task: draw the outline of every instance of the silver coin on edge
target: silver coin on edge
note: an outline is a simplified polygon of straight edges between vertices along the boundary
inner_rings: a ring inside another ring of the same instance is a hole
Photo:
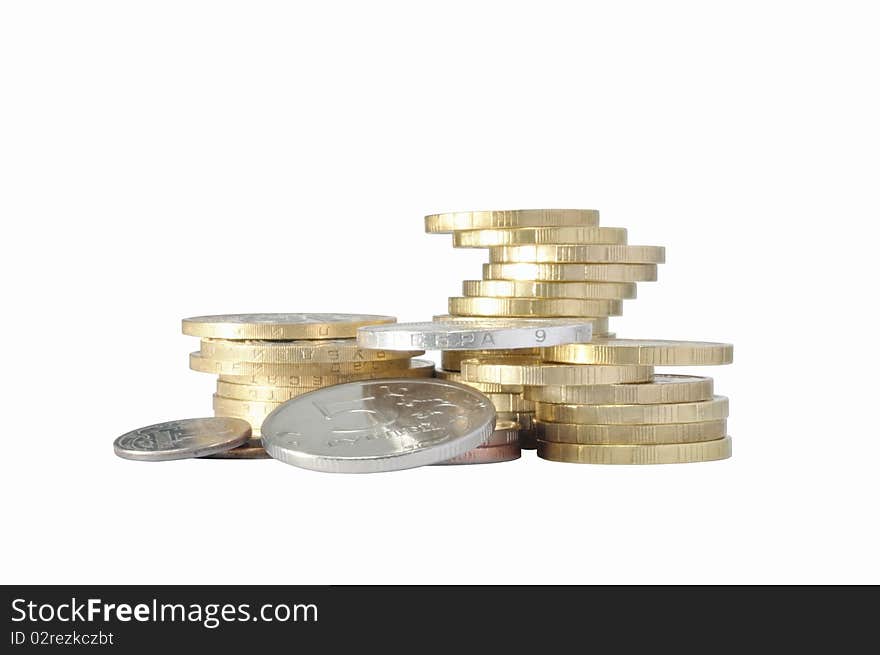
[[[399,350],[432,350],[511,349],[590,342],[592,335],[592,322],[573,320],[567,323],[554,322],[535,319],[509,319],[503,322],[497,320],[487,321],[440,321],[413,323],[401,323],[360,327],[357,332],[357,342],[360,347],[370,349]]]
[[[170,421],[140,428],[118,437],[114,442],[114,452],[121,458],[144,461],[163,461],[201,457],[227,451],[246,443],[251,435],[251,427],[245,420],[223,417],[209,417]]]
[[[427,465],[453,458],[480,445],[493,433],[495,422],[495,410],[490,400],[478,391],[463,384],[437,379],[380,379],[359,381],[323,388],[289,400],[272,412],[262,424],[261,433],[264,448],[273,458],[298,467],[325,472],[348,473],[366,473],[399,470]]]

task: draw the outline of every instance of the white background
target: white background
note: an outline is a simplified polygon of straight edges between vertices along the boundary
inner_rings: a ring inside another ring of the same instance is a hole
[[[877,506],[880,447],[876,303],[880,162],[877,18],[870,3],[830,2],[647,3],[475,2],[416,3],[152,2],[4,2],[0,11],[0,211],[3,226],[2,489],[2,583],[880,582]],[[210,414],[213,377],[187,370],[187,354],[198,342],[179,333],[182,316],[255,311],[391,313],[403,320],[427,320],[460,291],[460,280],[479,277],[482,251],[453,251],[449,237],[423,234],[422,215],[441,211],[521,207],[596,207],[605,225],[629,227],[631,243],[666,245],[668,263],[611,324],[620,336],[720,340],[736,344],[735,365],[712,370],[718,391],[730,397],[735,457],[716,464],[652,467],[575,466],[539,461],[532,452],[516,463],[359,476],[321,475],[271,461],[135,463],[115,458],[110,443],[123,432],[155,421]]]

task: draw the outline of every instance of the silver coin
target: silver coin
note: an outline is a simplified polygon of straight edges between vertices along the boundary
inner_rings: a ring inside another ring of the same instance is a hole
[[[476,321],[470,322],[453,321],[439,322],[401,323],[360,327],[356,335],[358,344],[361,348],[391,350],[466,350],[523,348],[589,342],[592,336],[592,323],[588,321],[572,321],[566,324],[535,319],[509,319],[503,323],[496,320],[489,322]]]
[[[135,430],[118,437],[114,442],[114,452],[120,457],[128,459],[146,461],[162,461],[200,457],[227,451],[243,444],[251,437],[251,427],[245,420],[223,417],[210,417],[178,420],[152,425]]]
[[[289,400],[272,412],[262,424],[261,432],[264,449],[274,458],[298,467],[327,472],[364,473],[398,470],[427,465],[453,458],[480,445],[492,434],[495,422],[495,410],[491,402],[479,392],[463,384],[436,379],[387,379],[358,381],[320,389]]]

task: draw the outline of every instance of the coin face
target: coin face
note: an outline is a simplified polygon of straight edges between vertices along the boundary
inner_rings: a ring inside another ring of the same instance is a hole
[[[539,347],[560,344],[589,342],[592,335],[592,322],[575,320],[565,323],[536,320],[509,320],[505,322],[494,321],[488,322],[437,321],[417,323],[402,323],[365,327],[358,330],[357,344],[364,349],[402,350],[484,350]]]
[[[201,457],[229,450],[245,443],[251,437],[251,427],[246,421],[236,418],[214,417],[177,420],[147,426],[122,435],[114,441],[114,452],[121,458],[145,461],[162,461]]]
[[[314,391],[286,402],[267,417],[261,431],[264,449],[274,458],[297,467],[328,472],[367,473],[406,469],[451,459],[476,447],[487,440],[495,427],[495,411],[490,401],[479,392],[462,384],[436,379],[390,379],[352,382]]]
[[[200,316],[183,319],[182,324],[183,333],[192,336],[227,339],[311,339],[350,338],[355,336],[358,327],[375,324],[391,323],[395,321],[395,317],[378,315],[325,313],[257,313],[253,314],[239,314]]]

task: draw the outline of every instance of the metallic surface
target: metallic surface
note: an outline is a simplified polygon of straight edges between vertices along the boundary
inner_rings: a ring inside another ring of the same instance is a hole
[[[434,373],[434,363],[428,360],[414,359],[409,362],[408,367],[403,369],[396,368],[383,372],[369,370],[357,373],[296,374],[248,375],[232,375],[220,374],[220,380],[226,382],[251,385],[317,389],[332,385],[358,380],[407,377],[418,378],[432,377]]]
[[[497,412],[534,412],[534,404],[522,398],[521,394],[499,393],[485,393],[486,397],[491,401]]]
[[[465,280],[462,284],[462,294],[467,297],[506,297],[539,298],[604,299],[628,299],[635,298],[637,294],[637,287],[635,283],[596,282],[553,282],[502,280]]]
[[[576,281],[621,282],[653,281],[657,279],[657,264],[552,264],[510,263],[498,264],[488,263],[483,265],[483,279],[551,281]]]
[[[544,441],[566,443],[597,444],[638,444],[683,443],[705,441],[723,438],[727,432],[726,419],[712,421],[689,423],[672,423],[648,425],[628,425],[547,423],[540,421],[535,422],[537,436]]]
[[[688,403],[637,405],[583,405],[535,403],[535,419],[545,422],[584,424],[641,424],[686,423],[721,420],[727,418],[729,413],[728,398],[721,396],[716,396],[710,400]]]
[[[511,444],[476,448],[463,454],[445,461],[436,463],[436,465],[462,465],[496,463],[516,460],[521,457],[521,449],[518,442]]]
[[[664,374],[657,374],[650,383],[583,386],[532,386],[524,388],[523,395],[525,399],[533,401],[566,404],[649,404],[691,402],[711,399],[713,395],[713,379],[708,377]]]
[[[238,460],[267,459],[271,459],[262,446],[258,444],[253,445],[249,443],[224,452],[208,456],[202,459],[233,459]]]
[[[459,231],[453,232],[453,246],[460,248],[483,248],[497,246],[543,244],[593,244],[627,244],[627,232],[626,228],[586,226],[582,227],[569,226],[561,227],[502,229],[490,229]]]
[[[538,440],[537,454],[540,458],[559,462],[601,464],[664,464],[701,462],[725,459],[731,457],[732,449],[730,436],[719,440],[681,444],[633,445],[596,445],[556,443]]]
[[[556,321],[530,320],[508,320],[505,324],[497,321],[484,323],[452,321],[443,322],[403,323],[363,328],[358,331],[357,341],[361,348],[378,348],[390,350],[417,348],[426,350],[506,349],[588,342],[592,335],[592,324],[589,320],[585,321],[572,320],[567,324]]]
[[[562,364],[546,363],[538,359],[528,358],[515,359],[506,358],[502,359],[465,360],[462,364],[462,376],[465,381],[486,382],[509,385],[591,385],[642,382],[651,381],[654,368],[645,366],[619,366]]]
[[[485,317],[463,316],[456,316],[447,314],[433,316],[434,321],[473,322],[490,324],[507,325],[514,319],[502,317]],[[601,335],[607,335],[609,328],[609,319],[606,317],[591,317],[585,318],[581,317],[579,320],[592,323],[593,337]],[[541,320],[554,324],[565,325],[572,323],[572,318],[542,318]]]
[[[499,428],[497,423],[494,431],[484,443],[480,445],[480,448],[514,444],[519,444],[519,425],[505,420],[503,424],[511,427]]]
[[[460,371],[451,371],[440,369],[436,369],[435,374],[437,378],[448,380],[464,384],[484,393],[508,393],[519,394],[523,392],[524,387],[520,385],[504,385],[492,383],[486,383],[472,382],[465,380]]]
[[[718,365],[729,364],[733,359],[733,348],[732,344],[708,342],[626,339],[601,339],[588,344],[573,344],[547,348],[542,355],[546,361],[589,364],[649,365],[656,366],[678,365],[683,366]]]
[[[363,374],[395,372],[409,367],[409,359],[393,359],[378,361],[368,361],[298,364],[280,364],[253,362],[215,360],[206,358],[199,352],[192,352],[190,356],[190,368],[195,371],[232,376],[344,376],[354,374]]]
[[[474,211],[436,214],[425,216],[425,230],[429,233],[447,233],[459,230],[533,227],[576,226],[598,226],[599,214],[598,210],[580,209],[521,209],[516,210]]]
[[[657,264],[665,262],[665,248],[657,246],[618,245],[591,244],[587,245],[571,245],[550,244],[546,245],[523,245],[491,247],[489,260],[491,263],[518,262],[551,263],[634,263]]]
[[[123,458],[144,461],[164,461],[200,457],[228,450],[244,444],[251,436],[251,427],[244,420],[218,417],[175,420],[143,427],[118,437],[114,442],[114,453]]]
[[[390,316],[329,313],[258,313],[256,314],[241,314],[201,316],[182,319],[182,329],[184,334],[206,338],[237,339],[310,339],[353,338],[358,327],[376,324],[393,323],[396,319]]]
[[[226,398],[240,400],[266,402],[283,402],[292,398],[314,390],[314,387],[284,387],[238,384],[231,383],[218,379],[217,384],[217,395]]]
[[[367,349],[360,347],[355,339],[296,340],[284,341],[252,340],[235,341],[230,340],[202,339],[200,353],[202,357],[213,360],[261,363],[296,364],[306,364],[395,360],[418,356],[424,354],[424,350],[385,350]]]
[[[271,456],[289,464],[318,471],[360,473],[388,471],[416,467],[450,459],[471,450],[487,440],[494,430],[495,411],[488,399],[480,393],[464,385],[442,380],[393,379],[349,383],[321,389],[288,401],[269,415],[262,425],[263,445]]]
[[[500,350],[446,350],[441,352],[441,366],[444,370],[451,371],[460,371],[461,367],[461,362],[467,359],[480,359],[488,357],[540,357],[542,354],[542,349],[538,348],[516,348],[518,349]]]
[[[622,300],[597,299],[524,298],[504,297],[500,298],[490,297],[449,297],[448,308],[450,313],[458,315],[516,317],[532,318],[539,317],[564,317],[593,316],[598,317],[617,316],[622,314]]]

